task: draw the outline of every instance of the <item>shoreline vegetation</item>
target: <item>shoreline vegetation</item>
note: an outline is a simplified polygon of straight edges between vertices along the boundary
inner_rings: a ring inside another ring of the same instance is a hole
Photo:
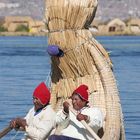
[[[43,32],[37,33],[22,32],[0,32],[0,36],[48,36],[48,33]],[[123,32],[115,33],[93,33],[91,30],[92,35],[95,36],[140,36],[140,34],[132,33],[121,33]]]

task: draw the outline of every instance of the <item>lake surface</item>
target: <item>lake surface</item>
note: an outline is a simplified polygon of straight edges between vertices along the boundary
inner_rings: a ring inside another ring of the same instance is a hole
[[[15,117],[19,116],[23,117],[27,112],[32,105],[32,93],[35,87],[42,81],[48,81],[49,77],[50,69],[50,60],[48,54],[46,53],[47,41],[46,37],[0,37],[0,99],[0,105],[1,109],[0,114],[0,130],[7,126],[10,120]],[[140,36],[117,36],[107,37],[103,36],[101,37],[95,37],[109,52],[114,65],[114,72],[117,80],[118,86],[120,92],[120,96],[124,117],[125,122],[126,140],[136,140],[140,139],[140,103],[140,41]],[[23,133],[17,133],[13,130],[7,135],[1,139],[4,140],[18,140],[22,137]]]

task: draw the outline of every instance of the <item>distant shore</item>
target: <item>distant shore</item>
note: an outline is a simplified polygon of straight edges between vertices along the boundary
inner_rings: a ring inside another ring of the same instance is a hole
[[[94,37],[95,36],[140,36],[140,32],[139,34],[133,33],[125,33],[119,32],[116,32],[112,33],[92,33]]]
[[[35,20],[32,18],[28,16],[22,16],[24,17],[16,16],[8,16],[4,18],[0,25],[0,36],[48,36],[48,32],[47,28],[48,28],[45,22],[41,20]],[[105,36],[122,35],[126,35],[124,36],[131,35],[140,35],[140,19],[138,18],[131,18],[124,21],[118,18],[114,18],[116,19],[112,19],[106,22],[95,20],[89,25],[86,28],[90,30],[94,37],[95,36]]]

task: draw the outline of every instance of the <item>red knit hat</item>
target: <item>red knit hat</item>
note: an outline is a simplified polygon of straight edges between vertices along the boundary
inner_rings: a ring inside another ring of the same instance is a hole
[[[33,97],[35,97],[39,99],[44,106],[46,104],[49,103],[51,94],[50,93],[49,89],[47,87],[44,82],[43,82],[39,84],[35,89],[33,93]]]
[[[84,100],[88,102],[88,93],[87,89],[88,91],[88,86],[84,85],[80,85],[73,93],[73,94],[77,94],[81,96],[80,97]]]

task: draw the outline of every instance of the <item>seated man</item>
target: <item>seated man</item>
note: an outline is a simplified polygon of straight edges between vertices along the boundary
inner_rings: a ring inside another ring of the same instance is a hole
[[[82,120],[86,121],[89,126],[93,129],[96,134],[101,127],[102,129],[103,123],[103,117],[101,111],[97,108],[88,106],[88,87],[85,85],[81,85],[73,92],[72,97],[71,95],[73,109],[77,112],[77,116],[74,115],[69,109],[70,104],[66,101],[63,104],[63,109],[58,112],[56,116],[56,123],[62,127],[58,127],[60,132],[59,136],[55,134],[50,136],[49,139],[50,140],[79,140],[77,139],[84,140],[91,140],[95,139],[93,137],[88,131],[81,123],[80,121]]]
[[[34,107],[30,109],[30,110],[26,116],[25,118],[16,118],[12,120],[10,124],[11,128],[15,128],[16,129],[25,131],[25,139],[23,140],[45,140],[48,136],[53,128],[55,127],[55,113],[49,104],[50,100],[50,92],[44,82],[41,82],[36,88],[33,93],[33,99]]]

